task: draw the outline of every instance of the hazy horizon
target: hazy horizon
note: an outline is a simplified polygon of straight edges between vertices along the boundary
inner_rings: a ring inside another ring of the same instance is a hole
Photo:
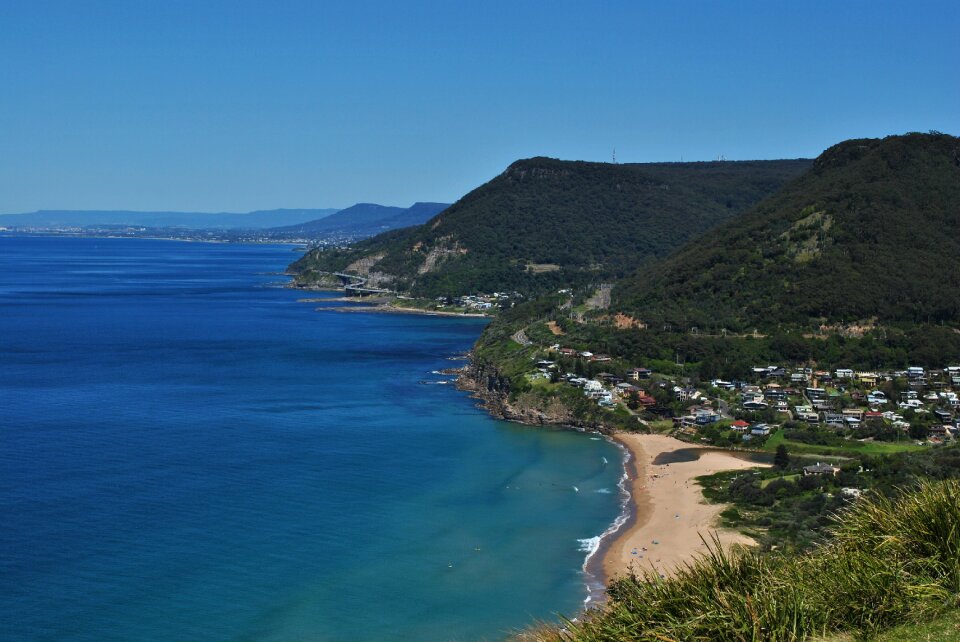
[[[683,3],[666,5],[492,2],[477,6],[382,2],[264,3],[146,4],[104,1],[82,7],[62,1],[4,5],[0,12],[0,76],[9,98],[0,104],[4,154],[0,160],[0,214],[62,209],[209,212],[243,212],[270,209],[342,208],[355,203],[452,202],[519,159],[538,156],[597,161],[640,162],[734,160],[812,157],[841,140],[931,130],[960,133],[960,86],[951,81],[960,52],[960,5],[948,2],[817,2],[801,5]]]

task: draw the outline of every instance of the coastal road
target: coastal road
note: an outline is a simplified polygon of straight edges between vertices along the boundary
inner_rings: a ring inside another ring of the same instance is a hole
[[[528,346],[532,345],[532,341],[527,337],[525,333],[525,329],[521,329],[512,335],[512,339],[519,344],[523,346]]]

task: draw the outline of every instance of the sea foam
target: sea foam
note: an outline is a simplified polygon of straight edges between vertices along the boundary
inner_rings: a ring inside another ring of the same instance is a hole
[[[603,599],[605,595],[605,587],[597,574],[593,573],[590,569],[593,558],[606,538],[614,536],[627,522],[632,514],[631,495],[627,485],[629,480],[627,469],[631,456],[630,451],[620,443],[611,440],[620,450],[623,455],[623,472],[618,483],[618,487],[621,497],[621,511],[612,524],[599,536],[592,538],[578,540],[581,544],[581,551],[587,552],[582,567],[583,572],[586,578],[585,584],[587,591],[587,596],[584,601],[584,607],[588,608],[593,601]],[[610,493],[609,489],[598,489],[598,493]],[[589,542],[591,547],[587,548],[585,542]]]
[[[596,536],[594,537],[586,538],[577,540],[579,545],[579,551],[588,553],[588,558],[594,554],[599,547],[601,540],[601,536]]]

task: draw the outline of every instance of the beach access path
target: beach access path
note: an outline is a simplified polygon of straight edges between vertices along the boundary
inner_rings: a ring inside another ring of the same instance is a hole
[[[618,433],[613,438],[630,451],[631,459],[628,463],[628,484],[634,515],[616,534],[603,556],[603,569],[607,582],[616,577],[655,569],[658,573],[668,576],[681,564],[707,551],[701,536],[709,542],[715,533],[723,546],[756,544],[752,539],[731,529],[717,529],[719,514],[726,506],[706,503],[696,477],[726,470],[745,469],[765,466],[737,457],[734,452],[701,448],[667,436]],[[652,464],[657,457],[685,449],[700,450],[697,460],[657,465]]]

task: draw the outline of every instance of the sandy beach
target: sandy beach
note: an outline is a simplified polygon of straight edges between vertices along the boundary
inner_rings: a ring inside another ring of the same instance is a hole
[[[658,456],[698,447],[667,436],[620,433],[613,437],[631,452],[628,485],[635,515],[615,536],[603,555],[603,570],[607,581],[632,570],[641,571],[653,568],[667,576],[680,564],[705,551],[700,535],[709,540],[715,532],[725,547],[735,544],[751,545],[752,539],[734,531],[716,528],[718,516],[725,506],[706,504],[694,478],[724,470],[752,468],[763,465],[737,458],[733,453],[720,450],[702,450],[698,459],[692,461],[653,465]]]

